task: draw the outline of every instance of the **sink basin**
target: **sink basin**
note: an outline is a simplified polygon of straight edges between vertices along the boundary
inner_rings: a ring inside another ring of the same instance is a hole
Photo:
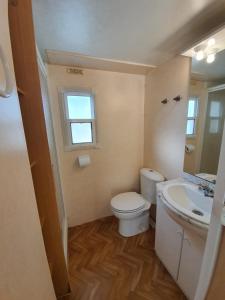
[[[167,211],[170,215],[173,218],[184,226],[185,222],[190,224],[194,227],[197,227],[203,230],[203,232],[208,229],[210,222],[211,215],[213,202],[213,199],[205,196],[203,192],[199,190],[197,185],[189,183],[175,183],[166,185],[162,192],[163,195],[162,200],[165,206]]]

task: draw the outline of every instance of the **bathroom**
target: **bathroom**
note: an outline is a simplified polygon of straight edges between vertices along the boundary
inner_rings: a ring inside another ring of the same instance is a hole
[[[0,96],[5,98],[16,97],[21,138],[25,160],[19,167],[10,169],[16,182],[23,164],[27,168],[20,189],[24,188],[24,199],[28,199],[28,191],[32,202],[17,202],[21,210],[16,213],[24,223],[12,229],[10,236],[17,236],[16,228],[30,229],[25,243],[32,248],[20,246],[23,261],[20,266],[15,258],[13,275],[2,276],[3,286],[7,286],[10,277],[16,295],[4,288],[1,296],[8,300],[32,299],[43,300],[65,299],[158,300],[205,300],[225,298],[224,279],[225,215],[224,211],[225,177],[225,138],[223,130],[225,115],[225,19],[222,12],[225,7],[224,1],[205,0],[201,4],[191,0],[191,5],[177,0],[166,1],[160,0],[158,6],[152,1],[131,2],[107,1],[46,1],[42,0],[4,1],[8,9],[9,24],[8,53],[13,80],[5,75],[6,89],[0,85]],[[13,256],[9,252],[8,245],[4,245],[5,266],[9,266]],[[9,138],[5,130],[0,130],[1,141]],[[11,180],[2,176],[2,188]],[[10,199],[9,191],[2,190],[4,198]],[[3,61],[1,72],[9,72]],[[27,295],[22,299],[23,289],[28,286]],[[175,23],[177,8],[182,12]],[[5,109],[0,107],[1,114],[6,116]],[[7,207],[10,215],[10,200]],[[16,279],[22,273],[20,280]]]

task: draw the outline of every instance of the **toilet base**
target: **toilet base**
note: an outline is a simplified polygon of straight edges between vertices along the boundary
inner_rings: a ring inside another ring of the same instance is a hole
[[[129,219],[119,219],[119,232],[122,236],[127,237],[133,236],[139,234],[148,230],[149,228],[149,209],[145,211],[140,215],[135,218]]]

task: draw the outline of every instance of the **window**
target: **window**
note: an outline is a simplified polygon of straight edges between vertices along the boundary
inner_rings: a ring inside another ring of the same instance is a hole
[[[191,97],[188,102],[188,111],[187,120],[186,135],[190,136],[194,136],[196,133],[197,124],[198,110],[198,98],[196,97]]]
[[[219,132],[220,128],[220,123],[222,112],[221,102],[219,101],[214,101],[214,100],[210,102],[210,106],[209,115],[210,118],[209,131],[211,134],[215,134]]]
[[[66,131],[66,148],[70,150],[76,148],[88,146],[96,146],[95,121],[95,115],[94,98],[93,94],[89,92],[69,91],[63,92],[64,106],[64,119]]]

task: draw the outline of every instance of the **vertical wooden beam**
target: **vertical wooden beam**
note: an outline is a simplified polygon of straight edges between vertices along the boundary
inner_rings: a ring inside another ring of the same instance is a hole
[[[64,255],[61,231],[58,214],[55,189],[49,149],[46,130],[38,69],[32,12],[32,7],[31,0],[25,0],[21,1],[9,1],[9,20],[13,57],[15,69],[17,85],[20,91],[19,96],[24,128],[28,150],[34,186],[42,231],[44,239],[46,251],[56,295],[59,297],[68,293],[69,287],[68,274]]]

